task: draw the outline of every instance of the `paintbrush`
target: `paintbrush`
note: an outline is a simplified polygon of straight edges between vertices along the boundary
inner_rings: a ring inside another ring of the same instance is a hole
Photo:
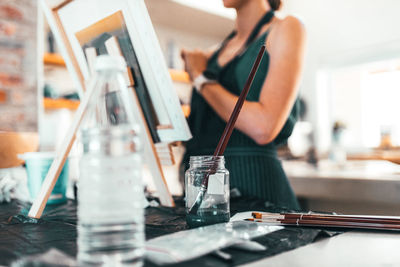
[[[304,220],[329,221],[343,222],[362,223],[389,224],[395,224],[400,225],[400,217],[380,216],[356,215],[337,215],[331,214],[309,213],[263,213],[253,212],[252,214],[253,218],[257,220],[280,219],[286,219],[297,220],[295,219]]]
[[[262,58],[265,51],[265,44],[260,49],[244,87],[237,101],[233,111],[229,119],[213,155],[215,157],[222,156],[224,152],[233,130],[234,126],[244,102],[246,98],[253,81],[258,68]],[[208,187],[208,181],[211,174],[215,173],[216,169],[216,164],[214,164],[209,171],[205,176],[201,184],[200,190],[193,204],[189,210],[189,214],[197,214],[198,210],[201,205]]]
[[[251,221],[259,223],[266,223],[276,225],[298,226],[319,227],[324,227],[345,228],[362,229],[383,230],[395,230],[400,231],[400,224],[381,223],[375,222],[366,222],[344,221],[329,220],[303,219],[292,219],[266,218],[258,219],[250,218],[244,220]]]

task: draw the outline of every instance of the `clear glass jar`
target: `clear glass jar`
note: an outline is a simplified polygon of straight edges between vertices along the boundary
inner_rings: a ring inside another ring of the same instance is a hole
[[[186,211],[186,220],[189,227],[195,227],[224,222],[228,222],[230,218],[229,197],[230,199],[229,178],[229,172],[225,167],[225,161],[224,156],[192,156],[190,159],[190,167],[185,174],[185,189]],[[201,192],[204,179],[208,179],[207,191],[205,193],[203,197],[196,213],[192,214],[190,210]]]

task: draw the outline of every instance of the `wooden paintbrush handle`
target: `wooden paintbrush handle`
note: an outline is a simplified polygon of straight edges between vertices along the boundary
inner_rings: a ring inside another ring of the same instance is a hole
[[[233,130],[235,124],[248,93],[253,81],[265,51],[265,44],[260,49],[256,59],[253,65],[244,87],[236,103],[233,111],[227,123],[222,135],[216,148],[213,155],[214,157],[218,156],[222,156],[225,150],[228,143]],[[212,174],[210,173],[205,176],[202,183],[207,189],[208,185],[209,176]],[[214,164],[210,171],[215,173],[216,164]]]
[[[329,221],[317,220],[309,220],[289,219],[286,219],[282,220],[277,220],[279,221],[283,224],[290,225],[296,225],[301,226],[303,225],[308,226],[325,227],[323,226],[332,227],[339,227],[352,228],[375,229],[400,230],[400,225],[374,223],[348,222]]]
[[[265,51],[265,44],[260,49],[256,59],[253,65],[250,73],[248,77],[245,85],[237,101],[233,111],[228,121],[214,153],[214,156],[222,156],[228,143],[236,121],[238,117],[244,102],[246,98],[253,81],[258,68]]]

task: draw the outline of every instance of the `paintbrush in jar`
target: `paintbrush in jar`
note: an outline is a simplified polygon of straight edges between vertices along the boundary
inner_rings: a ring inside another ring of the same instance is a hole
[[[222,156],[224,152],[233,130],[237,119],[248,93],[251,86],[260,63],[265,51],[265,44],[260,49],[256,59],[253,65],[244,87],[237,101],[233,111],[229,119],[215,151],[213,157]],[[197,214],[198,210],[201,205],[208,187],[208,181],[211,174],[215,173],[216,166],[213,166],[210,170],[205,176],[201,184],[200,190],[193,204],[189,210],[189,214]]]

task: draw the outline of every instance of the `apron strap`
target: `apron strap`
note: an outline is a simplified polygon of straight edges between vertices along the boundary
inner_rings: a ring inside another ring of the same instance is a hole
[[[265,14],[256,25],[253,29],[251,34],[249,36],[245,44],[245,48],[246,47],[255,40],[259,33],[262,27],[270,22],[274,16],[274,12],[275,11],[271,10]]]
[[[270,10],[261,18],[253,29],[251,33],[247,39],[245,43],[239,51],[236,56],[232,58],[231,62],[242,55],[246,50],[249,45],[254,41],[259,34],[260,31],[262,27],[270,22],[274,16],[274,11]],[[222,49],[223,50],[229,40],[233,38],[236,34],[236,31],[232,31],[222,43],[220,47],[213,56],[218,56],[218,55]]]
[[[274,16],[274,11],[270,10],[261,18],[253,29],[251,33],[244,44],[239,51],[224,67],[224,68],[241,56],[246,50],[249,45],[255,40],[259,33],[262,27],[270,22]],[[228,41],[232,39],[236,34],[237,32],[234,30],[227,36],[221,44],[219,48],[213,54],[210,58],[210,60],[215,58],[216,61],[220,52],[220,51],[224,49]],[[218,74],[212,72],[208,70],[207,70],[203,73],[207,78],[212,79],[216,79],[218,78]]]

